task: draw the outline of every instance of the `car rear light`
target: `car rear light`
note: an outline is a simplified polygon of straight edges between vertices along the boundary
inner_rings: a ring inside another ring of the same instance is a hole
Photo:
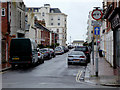
[[[38,56],[40,56],[40,53],[38,53]]]
[[[87,52],[89,51],[85,52],[87,54],[90,52]]]
[[[80,56],[80,58],[85,58],[85,56]]]
[[[28,63],[31,63],[29,60]]]
[[[50,52],[45,52],[48,53]]]

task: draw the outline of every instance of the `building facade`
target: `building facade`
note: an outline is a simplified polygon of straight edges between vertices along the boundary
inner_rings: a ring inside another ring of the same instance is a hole
[[[9,11],[10,17],[10,27],[11,33],[10,34],[11,36],[14,35],[17,37],[25,37],[25,6],[24,2],[11,2],[9,7],[10,9],[10,13]]]
[[[72,45],[75,46],[83,46],[84,40],[74,40]]]
[[[86,34],[87,36],[86,40],[88,43],[92,42],[93,36],[93,26],[91,24],[92,20],[93,20],[91,15],[92,11],[90,11],[88,17],[87,25],[88,23],[87,32]]]
[[[119,0],[117,1],[112,0],[111,2],[107,1],[103,1],[103,3],[104,17],[106,25],[104,30],[102,31],[106,33],[105,34],[104,37],[106,38],[104,45],[105,43],[106,55],[105,53],[106,57],[106,58],[111,64],[114,68],[120,68],[120,38],[119,40],[120,34],[120,2]]]
[[[51,44],[53,43],[57,43],[52,41],[56,40],[56,38],[54,38],[53,32],[46,28],[45,25],[45,21],[39,20],[37,18],[33,12],[28,12],[30,11],[26,12],[26,17],[25,15],[26,21],[26,31],[25,38],[30,38],[30,39],[35,41],[38,45],[49,46],[53,45]]]
[[[5,68],[10,66],[8,62],[9,58],[9,51],[11,38],[20,37],[24,37],[25,33],[25,18],[24,20],[25,16],[24,18],[25,14],[24,16],[25,10],[25,6],[23,2],[1,2],[1,27],[2,31],[1,29],[2,39],[2,56],[1,54],[2,58],[2,68]],[[18,18],[19,17],[21,18]]]
[[[66,45],[67,35],[67,15],[63,13],[58,9],[60,8],[51,8],[49,4],[46,4],[42,7],[36,8],[32,7],[34,8],[29,7],[31,8],[27,8],[27,10],[29,10],[33,11],[35,15],[38,19],[38,20],[42,20],[46,22],[45,23],[46,26],[49,30],[54,32],[58,34],[58,39],[57,43],[59,43],[61,45],[65,46]]]

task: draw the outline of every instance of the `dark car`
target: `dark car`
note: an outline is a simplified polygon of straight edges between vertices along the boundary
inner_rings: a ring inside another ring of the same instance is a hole
[[[54,50],[50,48],[49,50],[50,50],[52,58],[53,57],[57,56],[55,55],[55,51]]]
[[[90,60],[90,52],[88,47],[86,46],[76,46],[74,50],[75,51],[83,51],[85,54],[87,58],[87,61],[89,64]]]
[[[50,48],[42,48],[44,49],[40,49],[40,52],[44,55],[44,59],[51,59],[52,57],[51,53],[49,49]]]
[[[62,47],[65,53],[69,51],[69,49],[67,47],[63,46]]]
[[[10,47],[10,55],[9,62],[13,68],[14,67],[17,65],[19,66],[24,65],[29,65],[36,64],[38,61],[37,45],[35,42],[27,38],[14,38],[11,40]]]

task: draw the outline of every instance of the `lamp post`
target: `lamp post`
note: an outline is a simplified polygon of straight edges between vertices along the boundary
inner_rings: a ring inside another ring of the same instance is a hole
[[[55,31],[54,33],[54,52],[55,50]]]

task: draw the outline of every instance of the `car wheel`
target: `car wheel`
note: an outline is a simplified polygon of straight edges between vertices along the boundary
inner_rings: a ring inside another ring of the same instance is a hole
[[[42,63],[44,63],[44,59],[43,58]]]
[[[50,60],[52,57],[50,53],[49,58]]]
[[[11,64],[11,68],[14,69],[15,68],[15,64]]]

